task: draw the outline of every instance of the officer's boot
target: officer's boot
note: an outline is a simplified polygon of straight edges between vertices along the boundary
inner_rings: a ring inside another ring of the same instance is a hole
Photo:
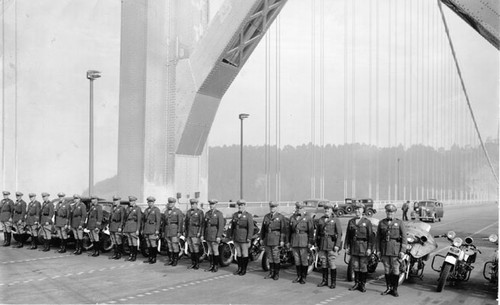
[[[3,242],[2,246],[5,246],[7,242],[7,232],[4,232],[4,244]]]
[[[11,232],[7,232],[6,235],[6,243],[4,245],[5,247],[10,246],[11,242],[11,238],[12,234]]]
[[[23,248],[23,240],[22,242],[21,238],[18,239],[20,240],[16,246],[16,248]]]
[[[330,269],[330,276],[331,282],[329,288],[332,289],[336,288],[336,280],[337,270],[336,268],[334,269]]]
[[[168,257],[168,259],[166,263],[164,264],[167,265],[171,265],[173,264],[173,260],[174,254],[173,252],[169,252]]]
[[[366,285],[367,272],[361,272],[359,273],[360,279],[360,284],[358,288],[358,290],[364,293],[365,291],[366,293],[366,289],[365,285]]]
[[[296,264],[296,269],[297,277],[296,279],[292,281],[292,283],[296,283],[302,281],[302,271],[301,267],[303,266],[297,266]]]
[[[31,247],[28,249],[37,249],[36,242],[36,237],[32,236],[31,239]]]
[[[94,242],[93,245],[94,245],[93,249],[94,247],[94,252],[91,256],[95,257],[99,256],[100,252],[99,247],[99,242]]]
[[[390,274],[385,274],[386,288],[386,290],[385,291],[380,294],[382,295],[386,295],[392,292],[392,278]]]
[[[50,251],[50,240],[46,239],[44,241],[44,249],[41,251],[46,252]]]
[[[279,278],[280,267],[280,263],[275,263],[274,266],[275,270],[274,268],[274,273],[273,280],[278,280]]]
[[[61,244],[61,248],[59,253],[66,253],[66,244],[67,240],[66,239],[62,239]]]
[[[238,274],[241,276],[245,275],[246,274],[247,266],[249,261],[249,257],[243,257],[242,268],[240,273]]]
[[[301,281],[299,281],[300,284],[304,284],[306,283],[308,268],[308,266],[301,266],[302,270],[302,276]]]
[[[108,257],[108,259],[115,259],[117,255],[117,245],[115,244],[114,243],[112,247],[113,249],[113,255]]]
[[[150,262],[149,263],[149,264],[153,264],[156,263],[157,251],[156,247],[151,247],[150,252],[152,256],[152,258]]]
[[[218,268],[219,262],[220,257],[217,255],[218,256],[213,256],[213,267],[212,272],[218,272]]]
[[[200,258],[201,252],[200,254],[199,252],[195,254],[195,267],[194,265],[193,269],[198,270],[199,268]]]
[[[264,277],[264,279],[273,278],[274,274],[274,263],[269,263],[269,274]]]
[[[175,266],[173,267],[177,266],[179,257],[179,252],[174,252],[173,263],[172,261],[172,266]]]
[[[191,255],[191,265],[188,266],[187,269],[191,269],[194,268],[194,267],[196,263],[195,261],[196,253],[192,252]]]
[[[151,262],[153,253],[152,254],[152,250],[151,248],[153,247],[148,247],[148,259],[143,261],[143,263],[149,263]]]
[[[132,258],[131,256],[130,261],[136,261],[137,255],[137,253],[138,251],[136,246],[134,246],[131,248]]]
[[[209,268],[204,270],[206,272],[211,272],[213,270],[214,266],[214,255],[211,254],[207,257],[209,257],[209,262],[210,266]]]
[[[328,281],[329,269],[327,268],[322,268],[322,281],[316,286],[319,287],[328,286]]]
[[[398,291],[397,291],[399,279],[399,275],[392,274],[392,295],[396,297],[399,297]]]
[[[122,257],[123,249],[123,244],[119,244],[115,246],[117,247],[116,257],[113,259],[117,260],[121,258]]]
[[[354,282],[355,282],[353,286],[350,288],[348,289],[351,291],[357,290],[358,289],[360,284],[359,282],[360,278],[359,280],[360,275],[359,277],[360,272],[356,271],[354,273]]]
[[[74,254],[78,255],[81,255],[83,250],[83,240],[79,239],[78,241],[77,239],[77,252]]]
[[[77,255],[79,247],[79,241],[77,238],[75,241],[75,251],[72,253],[75,255]]]
[[[236,257],[237,264],[238,266],[237,270],[232,274],[237,275],[239,275],[241,273],[242,269],[242,264],[243,258],[241,257]]]

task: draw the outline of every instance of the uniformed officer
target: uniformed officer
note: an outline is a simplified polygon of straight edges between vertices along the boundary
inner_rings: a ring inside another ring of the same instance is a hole
[[[30,201],[25,218],[26,225],[31,236],[31,245],[30,249],[37,249],[37,245],[38,233],[40,217],[41,207],[41,203],[36,200],[36,193],[30,193],[29,195]]]
[[[324,204],[324,214],[318,221],[316,228],[316,243],[319,252],[318,255],[321,261],[322,271],[322,281],[317,286],[319,287],[328,286],[328,278],[330,274],[330,283],[329,288],[333,290],[336,286],[336,273],[337,273],[335,261],[342,244],[342,230],[340,220],[333,214],[333,206],[328,202]]]
[[[16,201],[14,204],[14,210],[12,214],[12,224],[15,229],[16,233],[20,235],[24,233],[25,221],[24,223],[26,212],[26,202],[22,199],[23,193],[19,192],[16,192]],[[18,248],[22,248],[23,247],[23,243],[21,238],[19,238],[20,241],[16,247]]]
[[[216,204],[218,203],[217,199],[209,200],[209,205],[210,209],[205,215],[203,235],[203,239],[207,242],[209,259],[210,263],[210,267],[204,271],[217,272],[218,270],[218,265],[220,261],[219,254],[219,245],[221,241],[222,236],[224,232],[224,228],[225,220],[223,214],[216,208]]]
[[[269,274],[263,278],[270,278],[277,280],[279,279],[280,265],[280,247],[284,246],[286,242],[287,234],[286,220],[284,216],[277,211],[278,203],[271,201],[269,203],[270,213],[265,214],[260,232],[260,237],[265,247],[265,254],[269,263]]]
[[[139,243],[139,235],[141,226],[142,218],[142,212],[140,208],[136,204],[137,198],[134,196],[129,196],[129,206],[126,212],[125,223],[123,229],[123,233],[127,236],[130,253],[128,261],[135,261],[137,256],[137,251]]]
[[[11,239],[12,223],[12,216],[14,208],[14,202],[9,198],[10,192],[8,191],[3,191],[3,195],[4,199],[1,201],[0,210],[0,221],[4,229],[4,241],[3,246],[10,246]]]
[[[149,259],[143,262],[146,263],[152,264],[156,263],[157,251],[157,241],[159,238],[160,229],[161,221],[161,212],[159,208],[154,205],[156,200],[153,196],[149,196],[147,199],[148,206],[145,210],[143,214],[143,218],[142,233],[145,238],[149,251]]]
[[[90,239],[93,244],[93,248],[94,252],[88,256],[98,257],[100,253],[99,233],[102,225],[103,217],[102,206],[98,204],[98,197],[92,194],[91,199],[91,205],[89,209],[87,223],[87,228],[89,231],[89,235]]]
[[[70,207],[71,211],[70,224],[76,243],[76,248],[73,254],[78,255],[82,254],[83,246],[83,237],[84,229],[87,218],[87,209],[86,205],[82,201],[80,195],[74,193],[73,198],[73,202]]]
[[[393,204],[387,204],[385,207],[387,217],[379,222],[377,233],[377,247],[382,261],[384,265],[386,285],[387,289],[381,293],[382,295],[391,294],[396,297],[399,295],[397,290],[400,270],[400,262],[397,258],[401,259],[403,256],[407,246],[405,226],[401,220],[395,218],[396,206]]]
[[[67,232],[69,228],[70,214],[71,211],[69,202],[63,197],[67,196],[63,193],[61,191],[58,195],[59,199],[55,207],[55,226],[57,234],[60,240],[60,249],[57,251],[60,253],[66,253],[66,244],[68,236]]]
[[[184,232],[184,215],[181,210],[175,207],[176,199],[172,197],[169,197],[166,209],[163,216],[163,228],[164,236],[167,242],[169,253],[170,259],[167,265],[176,266],[178,262],[180,249],[179,244],[179,239]]]
[[[294,213],[290,218],[290,225],[289,230],[290,238],[289,238],[296,266],[297,278],[291,282],[304,284],[307,277],[308,267],[308,254],[309,248],[311,248],[314,241],[314,225],[311,216],[304,211],[302,203],[296,201],[295,207],[296,209]]]
[[[350,219],[347,225],[347,229],[344,248],[351,258],[351,262],[355,276],[355,284],[348,290],[358,290],[362,292],[367,292],[365,287],[368,271],[367,267],[369,258],[373,250],[373,231],[371,221],[367,218],[363,216],[365,206],[361,203],[357,203],[354,205],[355,217]]]
[[[44,247],[42,251],[46,252],[50,250],[50,243],[52,235],[52,231],[54,211],[54,205],[49,199],[50,194],[45,192],[41,194],[43,202],[41,209],[40,218],[40,223],[43,229],[44,241]]]
[[[191,255],[191,265],[186,268],[190,269],[199,269],[199,265],[200,251],[202,231],[203,227],[204,215],[203,211],[198,208],[198,199],[194,198],[190,199],[191,209],[186,213],[185,222],[185,226],[186,236],[190,251]]]
[[[122,237],[123,233],[122,231],[125,223],[126,212],[126,208],[121,204],[121,197],[117,196],[113,196],[113,206],[110,213],[109,226],[110,237],[113,247],[114,252],[110,259],[120,259],[122,255],[123,251]]]
[[[251,240],[254,233],[254,224],[252,215],[245,210],[246,206],[246,201],[242,199],[237,201],[238,208],[238,212],[234,213],[232,217],[231,227],[232,239],[236,248],[238,268],[233,274],[242,276],[246,274],[247,267],[249,259],[248,252],[250,245]]]

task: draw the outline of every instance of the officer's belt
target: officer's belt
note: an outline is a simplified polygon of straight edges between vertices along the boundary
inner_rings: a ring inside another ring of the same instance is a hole
[[[22,212],[19,212],[15,211],[16,214],[22,214]]]
[[[271,232],[281,231],[281,229],[273,229],[275,230],[271,229]]]
[[[195,227],[200,227],[200,225],[190,224],[190,226]]]
[[[49,216],[51,214],[47,213],[48,214],[45,213],[41,214],[44,216]]]
[[[402,238],[400,237],[396,238],[390,237],[390,239],[395,240],[400,242],[401,240],[402,242]]]
[[[178,222],[170,222],[168,223],[169,225],[174,224],[178,224]]]
[[[302,231],[300,230],[296,233],[300,234],[303,233],[307,233],[307,231]]]
[[[210,224],[211,227],[217,227],[219,225],[217,224]]]
[[[355,238],[356,241],[368,241],[368,239],[366,238]]]

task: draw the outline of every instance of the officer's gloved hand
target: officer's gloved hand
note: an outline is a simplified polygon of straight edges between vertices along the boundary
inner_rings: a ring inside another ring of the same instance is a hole
[[[404,255],[404,252],[399,252],[399,258],[402,259]]]
[[[308,243],[308,248],[311,248],[312,246],[312,244],[310,243]]]
[[[220,243],[221,242],[221,238],[219,237],[217,237],[216,240],[217,243]]]
[[[280,247],[282,247],[286,244],[284,242],[280,242]]]
[[[335,252],[338,252],[339,251],[339,247],[337,246],[335,246],[334,249]]]
[[[367,249],[366,251],[366,255],[369,256],[370,256],[372,252],[371,249]]]
[[[345,250],[347,255],[350,255],[350,248],[346,248]]]

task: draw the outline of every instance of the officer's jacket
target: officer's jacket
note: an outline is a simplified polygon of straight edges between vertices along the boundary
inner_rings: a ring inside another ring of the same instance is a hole
[[[309,214],[305,213],[303,214],[298,214],[294,213],[290,218],[290,225],[289,229],[290,237],[290,242],[292,247],[306,247],[310,244],[314,244],[314,225],[312,219]]]
[[[70,224],[71,208],[69,202],[65,201],[59,201],[55,207],[55,226],[58,227],[62,227]]]
[[[219,210],[215,209],[213,210],[209,210],[205,215],[204,226],[204,230],[203,234],[204,238],[207,242],[215,242],[217,238],[222,238],[224,230],[224,216]]]
[[[340,222],[338,218],[333,215],[329,217],[324,214],[318,221],[316,228],[316,237],[317,245],[320,251],[329,251],[333,250],[336,245],[340,250],[342,243],[342,230]]]
[[[13,222],[18,222],[19,220],[23,220],[25,219],[26,211],[26,202],[23,200],[18,200],[20,201],[16,201],[14,205],[14,209],[12,217]]]
[[[203,230],[204,214],[202,210],[200,209],[191,209],[186,213],[185,222],[185,230],[187,235],[185,236],[190,237],[201,237],[202,231]]]
[[[141,207],[136,206],[134,207],[130,206],[127,210],[125,219],[125,223],[123,228],[123,232],[126,233],[134,233],[140,230],[141,226],[142,216],[142,212],[140,208]]]
[[[177,208],[170,209],[166,208],[168,209],[164,212],[163,219],[163,231],[166,237],[172,237],[177,236],[177,234],[184,234],[184,215],[181,210]]]
[[[87,214],[86,205],[82,202],[80,200],[80,202],[72,206],[71,207],[71,226],[72,228],[77,229],[81,226],[82,228],[86,226],[85,225],[87,218]]]
[[[29,203],[25,217],[26,221],[25,219],[27,225],[33,225],[40,220],[41,207],[41,203],[40,202],[35,200]]]
[[[101,226],[103,218],[102,206],[98,204],[94,205],[92,205],[89,209],[87,221],[87,229],[92,230],[97,229],[95,228],[101,229]]]
[[[365,217],[361,217],[356,224],[356,218],[350,219],[347,225],[346,235],[344,249],[350,249],[351,255],[356,256],[366,256],[366,252],[368,249],[373,250],[373,231],[371,221]]]
[[[113,206],[111,210],[109,224],[109,228],[110,232],[118,232],[118,229],[123,227],[125,223],[126,217],[127,212],[125,207],[119,204],[114,206]]]
[[[404,252],[406,248],[407,243],[406,238],[406,229],[402,221],[398,219],[393,219],[390,223],[387,218],[380,221],[378,225],[377,234],[377,245],[380,252],[382,256],[398,256],[400,252]]]
[[[232,237],[233,241],[238,242],[245,243],[247,240],[251,240],[254,233],[254,224],[252,215],[246,211],[241,212],[237,212],[233,214],[232,219],[231,227]]]
[[[14,209],[14,202],[10,199],[4,199],[1,201],[0,208],[0,222],[7,222],[12,218],[12,214]]]
[[[54,206],[52,202],[50,201],[44,201],[42,205],[40,216],[40,223],[43,225],[45,225],[45,223],[53,224],[53,219],[52,221],[54,214]]]
[[[286,224],[286,219],[281,213],[276,212],[274,213],[269,213],[265,215],[263,221],[260,233],[260,237],[263,242],[265,246],[278,246],[282,242],[286,242],[287,231]]]
[[[161,216],[162,214],[159,208],[155,206],[151,207],[153,208],[147,207],[143,214],[143,224],[142,233],[145,234],[154,234],[158,231],[159,233],[160,229],[161,221]]]

